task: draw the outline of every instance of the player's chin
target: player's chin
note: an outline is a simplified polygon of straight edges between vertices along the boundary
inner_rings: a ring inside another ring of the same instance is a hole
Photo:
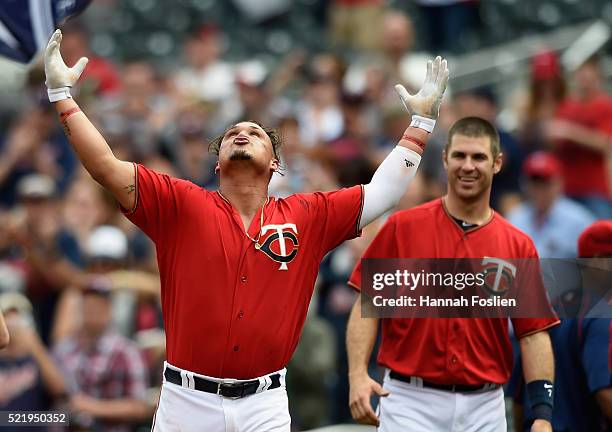
[[[459,183],[455,185],[454,190],[456,195],[460,198],[466,200],[472,200],[482,195],[484,191],[480,186],[475,184],[467,186]]]
[[[253,160],[253,156],[251,153],[244,149],[236,149],[230,154],[229,159],[231,161],[249,161]]]

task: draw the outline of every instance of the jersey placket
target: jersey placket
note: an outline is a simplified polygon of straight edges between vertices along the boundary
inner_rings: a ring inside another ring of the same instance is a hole
[[[241,336],[246,325],[246,319],[248,311],[245,312],[245,305],[243,299],[245,291],[249,288],[249,279],[250,275],[248,269],[253,268],[249,263],[250,255],[258,252],[253,241],[243,232],[244,239],[239,263],[234,284],[232,308],[229,330],[224,366],[229,365],[234,365],[242,359],[249,356],[240,355],[245,353],[241,351]],[[257,238],[258,234],[252,232],[257,229],[261,230],[260,221],[260,212],[264,212],[264,220],[266,216],[264,207],[254,216],[248,231],[252,238]],[[238,230],[243,228],[242,220],[239,215],[231,204],[227,203],[230,207],[232,212],[232,217]]]
[[[461,382],[463,372],[465,365],[465,351],[466,337],[463,319],[457,318],[450,318],[447,322],[447,340],[446,363],[446,367],[449,373],[454,376],[457,383]]]

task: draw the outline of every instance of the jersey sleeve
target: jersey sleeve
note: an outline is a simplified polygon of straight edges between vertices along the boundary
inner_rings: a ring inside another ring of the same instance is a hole
[[[308,208],[311,222],[315,228],[320,255],[322,256],[345,241],[359,236],[361,232],[359,226],[363,204],[363,186],[359,185],[353,187],[327,192],[319,192],[303,194],[299,197],[305,201]]]
[[[600,389],[612,386],[610,370],[608,368],[608,356],[610,339],[609,336],[609,330],[612,319],[597,318],[595,319],[587,319],[582,322],[582,336],[583,338],[581,358],[589,390],[593,393]]]
[[[158,173],[139,164],[134,164],[136,183],[136,201],[133,209],[121,209],[125,216],[137,226],[155,242],[159,240],[163,228],[174,227],[177,222],[180,209],[180,196],[184,187],[184,181],[172,178],[167,175]]]
[[[540,331],[548,329],[561,323],[550,303],[541,275],[538,252],[530,238],[525,242],[524,251],[521,255],[529,260],[523,264],[523,269],[519,269],[522,275],[526,275],[518,282],[523,292],[520,297],[519,301],[526,304],[522,308],[528,317],[511,319],[516,335],[518,339]]]
[[[379,231],[377,235],[366,250],[361,258],[357,262],[349,279],[348,284],[355,289],[360,292],[362,288],[361,277],[362,259],[371,258],[397,258],[399,255],[396,239],[397,239],[395,218],[391,216]]]

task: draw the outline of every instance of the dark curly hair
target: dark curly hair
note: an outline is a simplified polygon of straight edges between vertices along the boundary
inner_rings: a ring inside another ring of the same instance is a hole
[[[258,122],[253,120],[247,120],[243,122],[253,123],[259,126],[266,133],[270,140],[272,144],[274,157],[280,162],[280,148],[282,144],[281,136],[276,129],[270,128],[264,126]],[[227,132],[232,126],[225,130],[224,133],[212,139],[209,144],[209,152],[213,154],[218,156],[220,147],[224,137]]]

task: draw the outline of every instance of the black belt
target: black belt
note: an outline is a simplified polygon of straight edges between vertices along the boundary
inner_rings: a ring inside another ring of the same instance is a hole
[[[195,390],[216,394],[229,398],[241,398],[256,393],[260,385],[260,380],[255,380],[233,383],[220,383],[196,376],[193,376],[194,386]],[[179,371],[166,367],[164,373],[165,379],[171,383],[182,386],[182,377]],[[267,389],[272,389],[280,387],[280,374],[276,373],[268,376],[272,382]]]
[[[472,385],[465,385],[461,384],[457,385],[451,385],[432,383],[418,378],[419,381],[422,381],[422,387],[427,388],[431,388],[445,391],[466,393],[487,390],[491,390],[501,387],[496,384]],[[406,376],[390,370],[389,374],[390,378],[412,384],[416,377]]]

